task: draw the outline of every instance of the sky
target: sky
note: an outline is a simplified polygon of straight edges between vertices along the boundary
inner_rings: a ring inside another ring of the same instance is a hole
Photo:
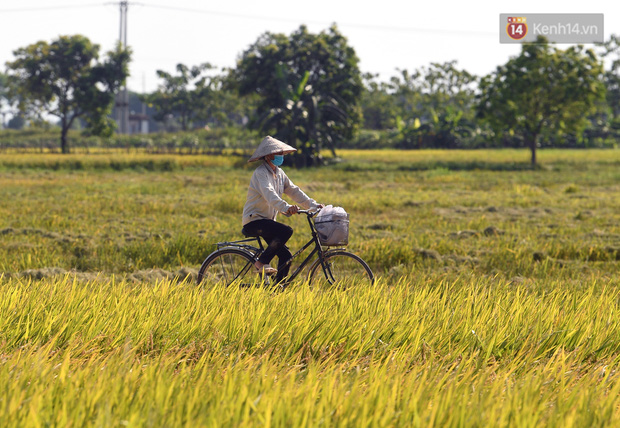
[[[377,74],[384,81],[397,74],[397,69],[412,71],[435,62],[457,61],[457,66],[476,75],[486,75],[520,51],[520,45],[499,43],[499,13],[604,13],[605,39],[611,34],[620,34],[620,1],[573,1],[521,0],[517,2],[491,0],[477,1],[448,0],[440,1],[390,0],[369,1],[317,0],[306,2],[291,0],[229,0],[217,3],[197,0],[142,0],[129,3],[127,41],[133,51],[128,88],[137,92],[152,92],[160,83],[155,70],[163,70],[174,74],[176,63],[192,66],[208,62],[217,67],[234,67],[239,56],[265,32],[290,34],[304,23],[312,33],[318,33],[335,23],[359,56],[361,72]],[[102,54],[113,48],[119,39],[120,15],[119,1],[65,0],[0,0],[0,70],[4,70],[5,63],[14,59],[13,51],[41,40],[50,42],[61,35],[82,34],[101,47]]]

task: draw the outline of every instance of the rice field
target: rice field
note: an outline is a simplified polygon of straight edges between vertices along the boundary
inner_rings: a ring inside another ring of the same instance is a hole
[[[331,166],[310,170],[285,169],[292,180],[318,201],[343,206],[351,215],[350,250],[365,258],[379,278],[375,287],[312,288],[300,280],[285,290],[196,287],[192,281],[200,264],[218,241],[240,238],[241,212],[252,169],[238,156],[176,156],[116,153],[65,156],[48,154],[5,154],[0,156],[0,404],[0,426],[520,426],[590,427],[620,425],[620,151],[540,151],[540,168],[531,169],[526,151],[347,151]],[[281,219],[296,229],[290,245],[295,250],[308,239],[304,216]]]

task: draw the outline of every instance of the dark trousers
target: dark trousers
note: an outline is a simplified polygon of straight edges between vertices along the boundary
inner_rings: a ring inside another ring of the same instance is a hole
[[[266,241],[268,246],[258,259],[258,261],[264,264],[268,264],[276,255],[278,258],[278,271],[275,278],[275,282],[280,282],[289,274],[290,265],[285,265],[292,257],[291,252],[285,244],[289,240],[293,233],[293,229],[289,226],[272,220],[264,219],[251,221],[243,227],[242,232],[245,236],[260,236]]]

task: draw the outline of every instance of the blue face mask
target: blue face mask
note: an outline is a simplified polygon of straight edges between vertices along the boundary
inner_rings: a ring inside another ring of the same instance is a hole
[[[284,156],[282,155],[274,155],[274,159],[270,162],[276,166],[281,166],[283,163]]]

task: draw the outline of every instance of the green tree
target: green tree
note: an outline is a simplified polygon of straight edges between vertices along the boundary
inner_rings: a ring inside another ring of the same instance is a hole
[[[606,105],[607,109],[604,115],[598,115],[605,118],[594,125],[603,124],[603,134],[606,139],[615,142],[612,144],[617,145],[620,138],[620,36],[612,34],[607,42],[602,45],[604,49],[602,56],[610,61],[610,67],[605,71],[604,80],[606,88]]]
[[[188,130],[196,119],[200,119],[204,112],[209,106],[209,99],[213,93],[212,85],[215,80],[207,74],[213,68],[210,64],[206,63],[197,66],[189,67],[183,64],[177,64],[176,68],[177,74],[173,75],[161,70],[157,70],[158,77],[163,80],[157,91],[146,97],[147,102],[155,108],[157,112],[154,118],[159,121],[165,122],[171,117],[178,118],[183,130]]]
[[[587,125],[587,117],[596,107],[596,102],[604,96],[605,91],[602,83],[603,65],[592,50],[585,50],[581,45],[562,50],[550,47],[544,38],[539,37],[535,44],[524,44],[520,55],[511,59],[481,80],[478,108],[479,117],[486,119],[498,135],[508,135],[513,134],[521,136],[531,151],[531,164],[536,165],[536,149],[543,140],[552,136],[559,137],[574,133],[580,134]]]
[[[456,67],[457,61],[451,61],[443,63],[431,63],[430,67],[423,67],[420,73],[421,78],[422,108],[427,111],[433,111],[440,114],[444,113],[444,110],[456,110],[466,117],[472,117],[473,113],[475,84],[477,83],[477,78],[465,70],[461,70]]]
[[[604,50],[602,57],[609,57],[611,62],[609,70],[605,70],[605,82],[607,90],[607,103],[614,119],[620,117],[620,36],[612,34],[609,40],[603,44]]]
[[[26,117],[24,113],[19,111],[16,106],[17,102],[14,97],[9,86],[9,76],[6,74],[0,73],[0,129],[6,128],[13,129],[22,129],[26,122]]]
[[[24,128],[28,121],[41,123],[43,118],[37,117],[37,114],[30,111],[20,111],[18,107],[18,102],[10,87],[10,79],[8,75],[0,73],[0,129],[4,128],[19,130]],[[7,121],[7,115],[9,118]]]
[[[257,94],[259,98],[254,126],[263,132],[271,134],[296,147],[295,162],[297,166],[310,166],[322,163],[321,150],[324,145],[334,152],[339,142],[352,136],[361,122],[362,117],[359,103],[363,86],[358,65],[359,61],[353,48],[348,45],[346,39],[334,25],[329,30],[316,34],[309,33],[306,27],[302,26],[290,35],[265,33],[241,55],[233,75],[241,96]]]
[[[364,83],[364,90],[363,90],[360,104],[362,109],[364,129],[379,130],[389,129],[394,127],[396,123],[396,117],[400,115],[395,95],[391,92],[391,87],[389,83],[377,81],[377,75],[367,73],[363,75]]]
[[[8,109],[10,104],[10,101],[8,91],[8,76],[0,72],[0,130],[5,126],[5,117],[8,113]]]
[[[76,119],[80,117],[84,118],[91,133],[97,135],[111,135],[115,123],[108,117],[114,100],[114,93],[123,85],[128,74],[128,64],[130,60],[130,51],[119,46],[107,54],[107,60],[98,63],[100,45],[92,44],[88,38],[80,35],[73,36],[61,36],[51,43],[41,41],[15,51],[16,60],[7,64],[12,92],[18,97],[20,110],[24,111],[29,109],[56,116],[60,119],[61,133],[61,148],[63,153],[70,152],[66,134]]]
[[[244,125],[255,110],[257,96],[247,96],[242,99],[235,89],[235,81],[233,80],[229,70],[225,70],[220,74],[213,76],[209,82],[209,86],[210,90],[209,95],[198,112],[198,117],[208,125],[215,128],[220,128],[230,126],[240,126]]]
[[[396,102],[400,107],[396,122],[396,139],[401,141],[398,146],[405,148],[438,147],[443,148],[463,147],[475,130],[474,115],[474,90],[477,78],[466,71],[456,68],[456,61],[441,63],[433,63],[428,67],[423,67],[410,73],[406,70],[400,70],[400,74],[392,78],[390,83]]]
[[[612,34],[606,42],[597,45],[597,53],[604,60],[605,72],[604,70],[603,80],[606,90],[606,95],[605,99],[598,100],[596,111],[589,115],[588,119],[590,123],[588,127],[583,133],[583,138],[578,138],[575,136],[567,140],[571,144],[586,147],[615,146],[620,139],[620,37]]]
[[[23,129],[26,125],[26,119],[22,114],[18,114],[14,116],[8,121],[6,127],[9,129],[19,130]]]
[[[403,120],[412,120],[421,116],[422,106],[422,94],[419,81],[421,75],[419,71],[415,69],[412,74],[407,69],[402,70],[398,69],[398,74],[390,79],[388,91],[392,93],[397,107],[397,117],[396,122]]]

